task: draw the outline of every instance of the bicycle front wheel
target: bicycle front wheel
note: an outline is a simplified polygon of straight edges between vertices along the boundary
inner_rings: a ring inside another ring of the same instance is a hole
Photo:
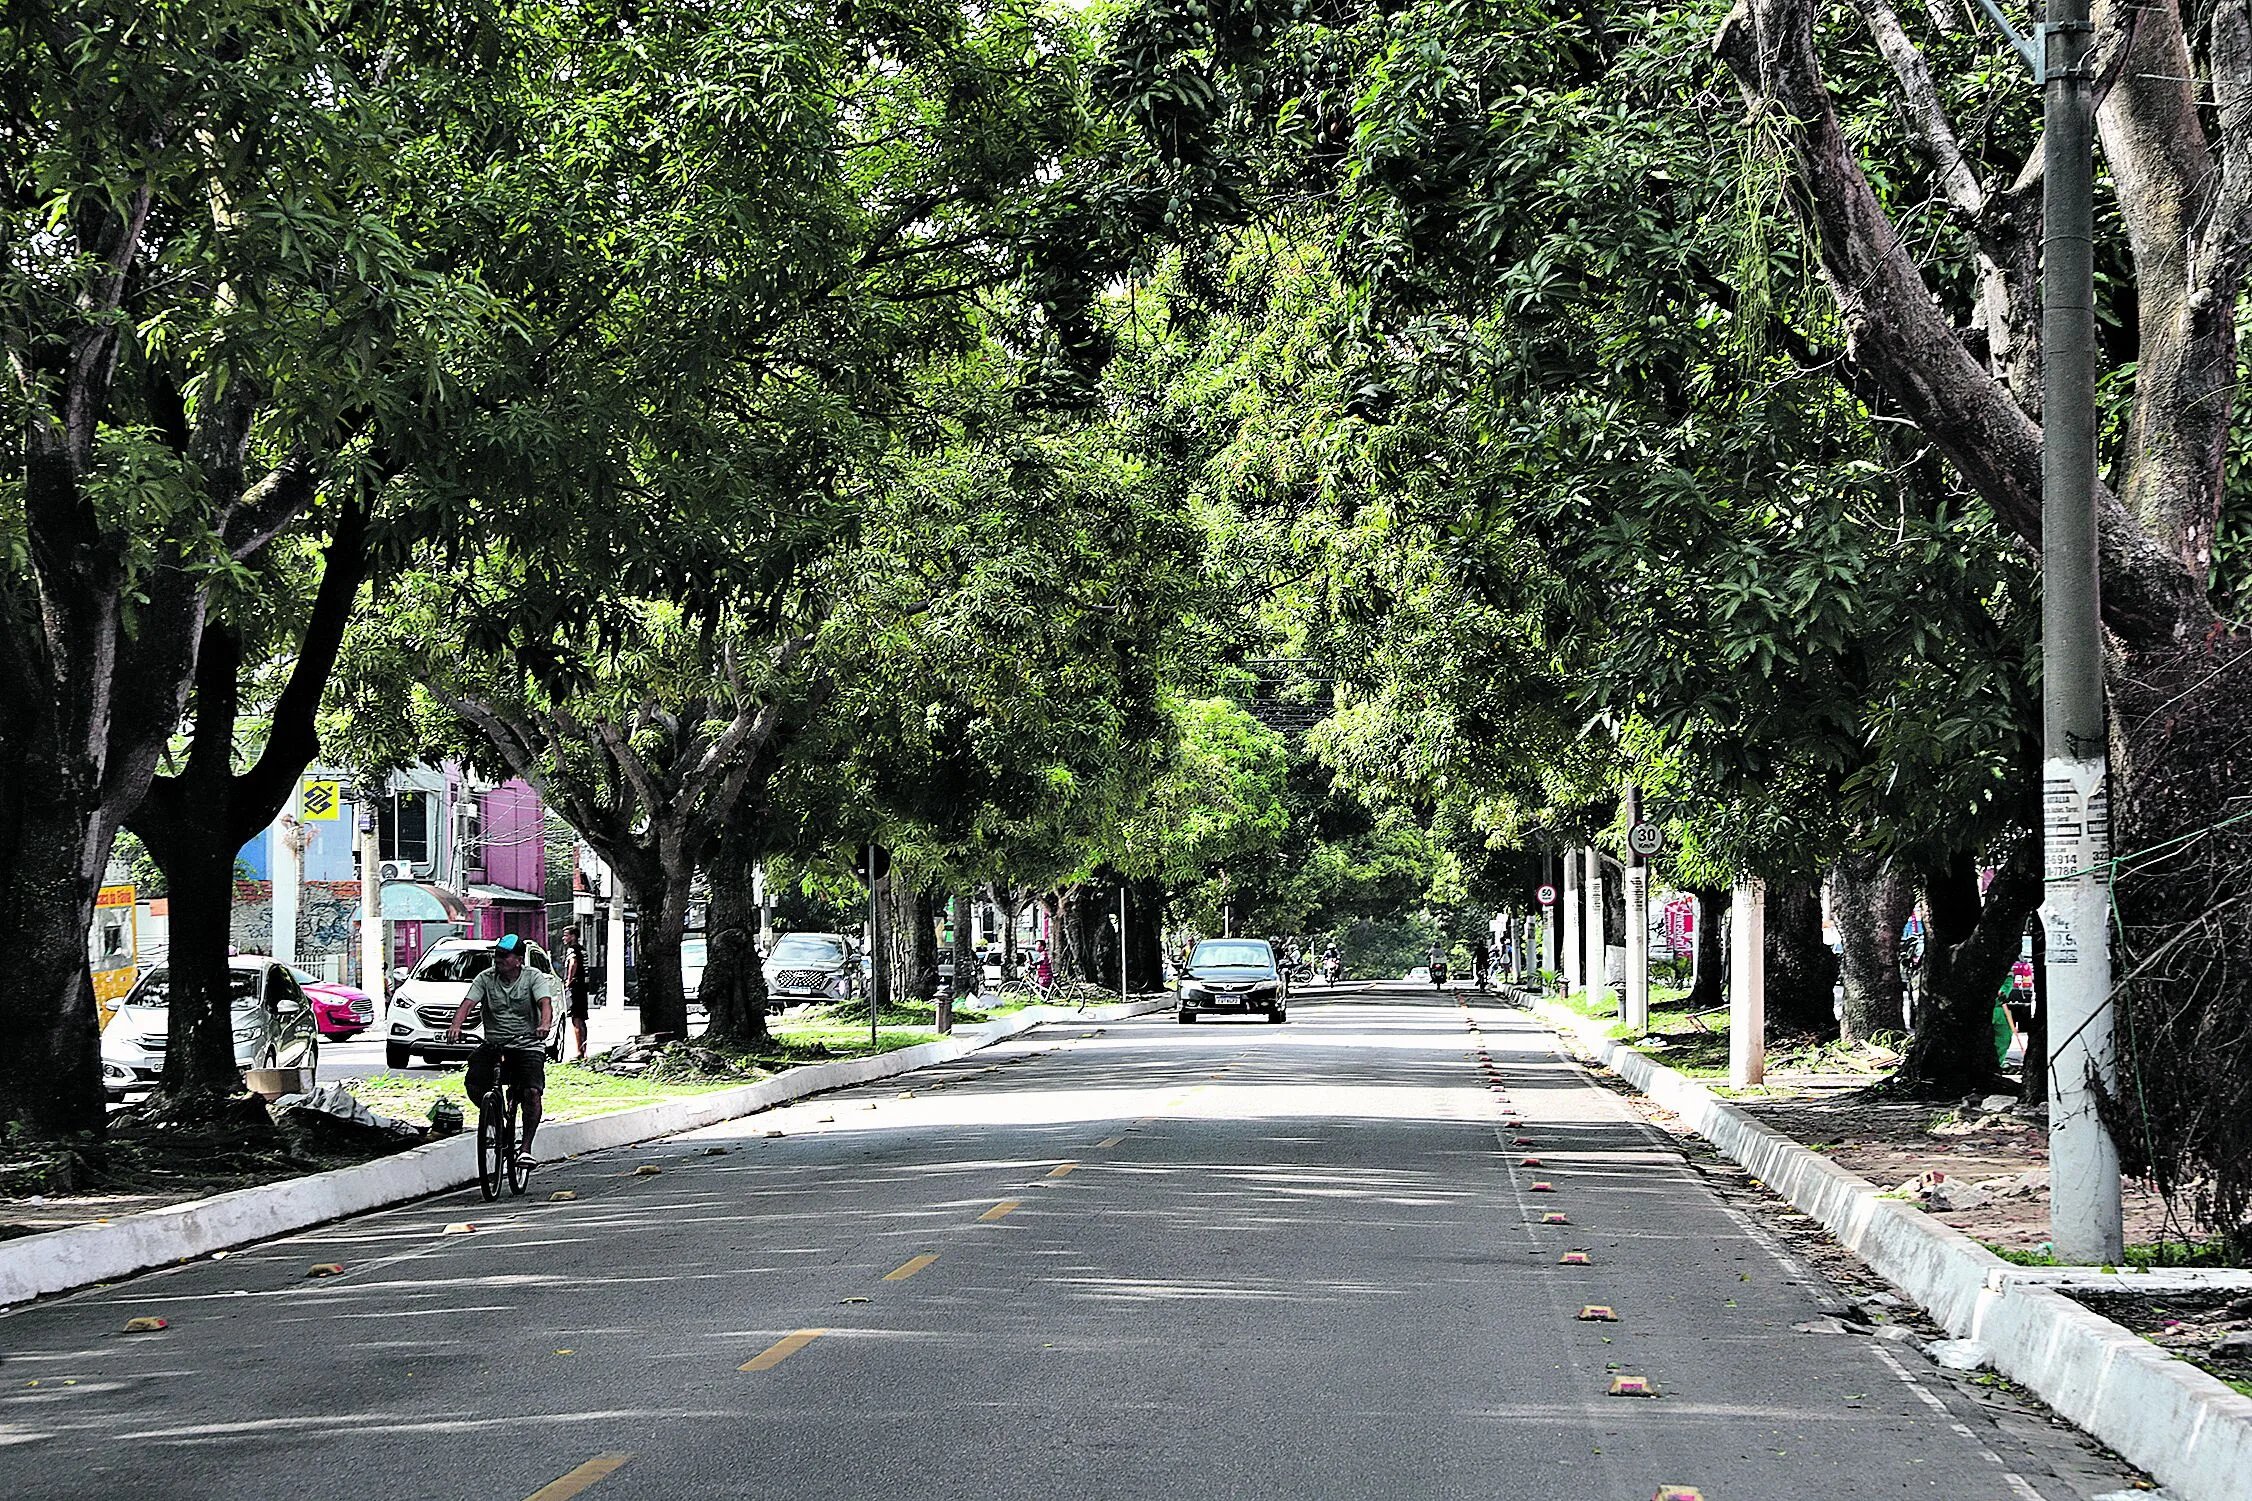
[[[521,1149],[522,1135],[522,1103],[512,1097],[509,1105],[505,1143],[507,1150],[507,1175],[512,1195],[522,1195],[526,1190],[532,1166]]]
[[[498,1199],[503,1168],[502,1144],[500,1137],[503,1121],[498,1111],[492,1107],[489,1100],[478,1108],[477,1151],[480,1186],[485,1200]]]

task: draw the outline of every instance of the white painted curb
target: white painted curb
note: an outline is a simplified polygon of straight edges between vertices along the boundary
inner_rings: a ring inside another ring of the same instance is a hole
[[[474,1138],[465,1133],[367,1163],[249,1188],[91,1224],[0,1241],[0,1306],[127,1276],[455,1188],[475,1180]],[[1037,1006],[943,1039],[868,1057],[796,1067],[753,1084],[547,1126],[539,1139],[545,1155],[573,1156],[704,1127],[819,1093],[886,1078],[952,1060],[1051,1022],[1116,1020],[1172,1006],[1168,999],[1087,1009]]]
[[[1998,1371],[2026,1386],[2070,1420],[2157,1478],[2178,1501],[2243,1501],[2252,1491],[2252,1399],[2028,1276],[1960,1232],[1902,1200],[1882,1198],[1880,1188],[1767,1127],[1682,1074],[1605,1035],[1603,1028],[1551,1002],[1536,999],[1533,1011],[1794,1204],[1916,1301],[1954,1335],[1986,1346]]]

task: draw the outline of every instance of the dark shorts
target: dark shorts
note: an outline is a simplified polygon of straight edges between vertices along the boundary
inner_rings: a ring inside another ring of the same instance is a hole
[[[507,1083],[518,1094],[544,1091],[546,1057],[543,1049],[509,1047],[486,1043],[468,1058],[465,1084],[467,1094],[472,1101],[481,1101],[492,1088],[496,1069],[504,1070]]]
[[[581,989],[570,992],[568,1006],[568,1016],[575,1021],[583,1022],[588,1019],[590,995],[588,990]]]

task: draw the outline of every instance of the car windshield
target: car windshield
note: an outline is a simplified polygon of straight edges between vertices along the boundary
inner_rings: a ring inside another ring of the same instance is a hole
[[[1207,941],[1197,945],[1191,957],[1191,968],[1243,968],[1265,970],[1272,966],[1271,950],[1263,943],[1238,941]]]
[[[771,957],[774,961],[825,967],[837,963],[841,957],[840,945],[833,939],[816,938],[806,935],[791,935],[778,940]]]
[[[169,1005],[169,981],[168,968],[159,966],[148,971],[131,996],[128,1004],[139,1007],[163,1008]],[[255,1001],[261,971],[252,969],[236,968],[231,970],[231,988],[233,1001],[237,1006]]]
[[[493,954],[491,949],[440,949],[426,955],[415,970],[413,978],[425,981],[467,983],[492,966]]]

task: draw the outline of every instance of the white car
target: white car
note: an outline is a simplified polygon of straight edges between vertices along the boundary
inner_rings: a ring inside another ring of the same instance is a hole
[[[407,1068],[418,1056],[424,1061],[465,1060],[481,1045],[481,1020],[473,1015],[465,1024],[459,1044],[446,1040],[455,1013],[474,979],[494,963],[495,941],[448,938],[425,952],[408,978],[395,987],[385,1017],[386,1064],[393,1069]],[[561,1060],[569,1006],[558,990],[553,1006],[553,1026],[545,1047],[550,1060]],[[541,974],[554,977],[553,964],[543,947],[525,941],[526,964]]]
[[[318,1039],[312,1005],[290,968],[266,956],[238,955],[230,958],[234,1058],[241,1068],[317,1067]],[[144,973],[103,1030],[99,1047],[104,1088],[113,1097],[154,1087],[163,1068],[168,1039],[169,968],[157,965]]]

